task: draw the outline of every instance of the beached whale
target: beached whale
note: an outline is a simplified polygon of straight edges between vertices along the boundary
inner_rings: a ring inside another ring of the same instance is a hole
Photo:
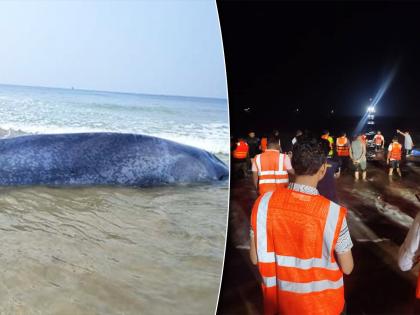
[[[30,135],[0,140],[0,185],[122,185],[146,187],[166,184],[208,182],[227,179],[229,174],[227,166],[214,155],[203,150],[171,141],[149,136],[133,134],[107,133],[80,133],[72,134]]]

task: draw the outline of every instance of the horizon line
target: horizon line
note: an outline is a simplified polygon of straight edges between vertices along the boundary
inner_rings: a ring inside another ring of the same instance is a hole
[[[218,97],[200,96],[179,95],[171,94],[160,94],[144,93],[136,92],[114,91],[100,90],[90,89],[86,89],[76,88],[73,86],[69,87],[71,88],[52,86],[31,85],[19,84],[0,83],[1,86],[7,86],[22,87],[35,88],[58,89],[73,91],[72,90],[78,91],[93,92],[109,93],[124,94],[136,95],[151,96],[170,97],[185,98],[208,99],[213,99],[227,101],[227,98]]]

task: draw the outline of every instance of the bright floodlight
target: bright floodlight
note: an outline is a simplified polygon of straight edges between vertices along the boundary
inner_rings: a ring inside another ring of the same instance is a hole
[[[373,106],[369,106],[367,109],[367,112],[370,113],[375,113],[375,108]]]

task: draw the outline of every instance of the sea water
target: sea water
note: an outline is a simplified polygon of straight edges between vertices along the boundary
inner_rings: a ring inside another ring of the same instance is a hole
[[[228,181],[212,184],[184,186],[172,186],[141,189],[114,187],[55,188],[47,187],[0,187],[0,232],[2,236],[2,249],[0,253],[0,313],[39,314],[199,314],[215,312],[224,250],[228,200]],[[147,134],[202,148],[216,154],[227,163],[229,148],[229,130],[226,100],[184,97],[146,95],[31,87],[24,87],[0,85],[0,137],[6,138],[32,134],[83,132],[118,132]]]

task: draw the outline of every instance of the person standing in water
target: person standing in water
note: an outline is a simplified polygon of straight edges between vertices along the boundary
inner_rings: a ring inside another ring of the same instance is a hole
[[[347,169],[347,166],[349,162],[349,154],[350,156],[349,150],[350,146],[350,142],[346,136],[346,132],[343,132],[339,135],[341,136],[336,139],[336,150],[339,168],[338,177],[341,173],[341,170],[343,170]]]
[[[397,136],[394,136],[391,143],[388,148],[387,160],[387,164],[390,165],[389,172],[389,176],[393,176],[393,170],[396,169],[398,174],[400,177],[402,176],[400,168],[400,163],[402,155],[402,146],[398,141],[398,140]]]
[[[404,145],[405,155],[407,156],[411,154],[411,151],[414,145],[413,141],[409,132],[408,131],[404,132],[403,132],[398,129],[397,128],[397,132],[402,135],[404,136]]]
[[[384,149],[384,143],[385,143],[383,135],[382,136],[381,131],[377,131],[377,133],[374,137],[373,139],[375,146],[375,151],[379,151]]]
[[[366,153],[366,147],[365,143],[364,143],[361,135],[360,135],[351,143],[350,150],[350,157],[353,163],[353,165],[355,170],[354,177],[355,175],[355,180],[359,180],[359,173],[361,170],[362,174],[362,179],[366,181],[366,170],[367,166]]]

